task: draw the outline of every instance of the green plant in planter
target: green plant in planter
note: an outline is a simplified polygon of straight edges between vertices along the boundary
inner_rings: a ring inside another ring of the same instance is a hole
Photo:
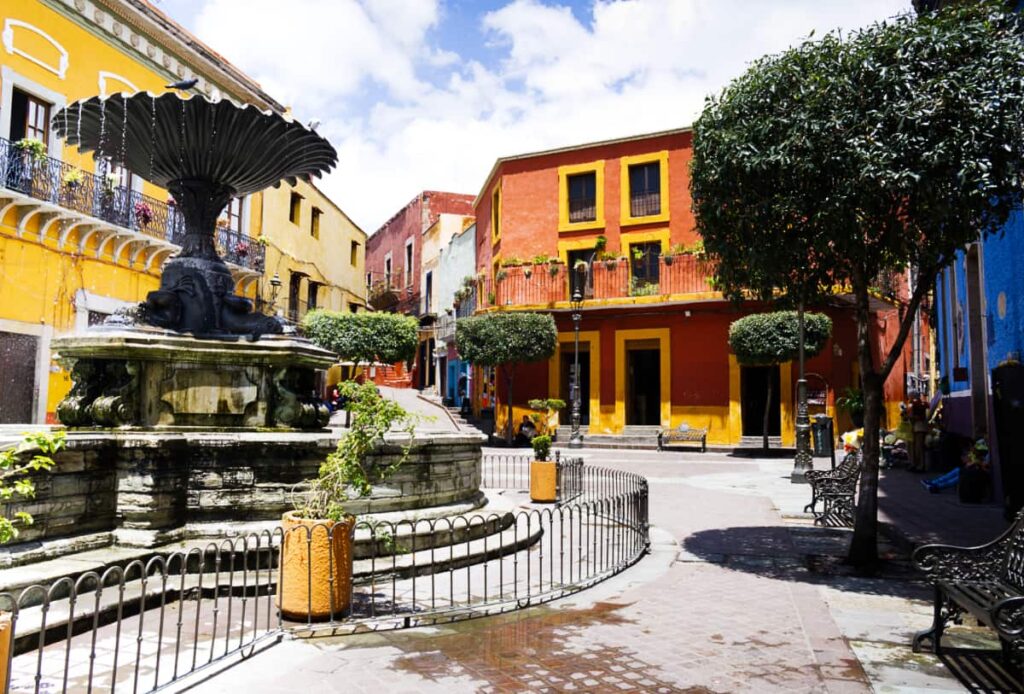
[[[46,159],[46,145],[41,140],[34,138],[24,138],[15,142],[15,147],[29,155],[34,163],[39,163]]]
[[[318,477],[310,482],[310,491],[302,503],[296,505],[297,513],[307,519],[327,519],[339,522],[346,514],[344,504],[354,498],[363,498],[372,493],[372,483],[386,480],[398,470],[408,457],[410,451],[413,431],[417,418],[396,402],[382,397],[373,383],[358,384],[350,381],[341,384],[340,393],[347,401],[351,417],[350,430],[341,438],[335,451],[331,453],[320,467]],[[394,462],[382,468],[369,465],[369,455],[383,443],[385,434],[397,426],[409,435],[409,443],[402,448],[402,453]]]
[[[551,430],[551,422],[556,413],[566,407],[566,401],[556,398],[548,398],[544,399],[532,399],[528,401],[528,405],[531,409],[544,411],[544,414],[539,417],[540,422],[543,423],[543,429],[545,433]]]
[[[62,182],[69,188],[77,188],[83,181],[83,174],[81,170],[75,169],[70,169],[63,175]]]
[[[560,264],[552,263],[549,266],[549,273],[551,277],[556,277],[559,275],[561,266]]]
[[[531,444],[534,451],[535,460],[539,462],[547,462],[550,456],[551,442],[550,436],[544,435],[533,437]]]
[[[65,446],[65,433],[32,432],[24,435],[23,439],[16,447],[0,451],[0,503],[5,505],[21,500],[32,500],[35,495],[35,486],[31,477],[32,473],[52,470],[55,464],[52,456]],[[13,517],[8,517],[5,511],[0,511],[0,544],[6,543],[18,537],[19,527],[32,525],[33,521],[31,514],[23,511],[14,512]]]
[[[859,427],[863,426],[865,404],[862,390],[848,385],[844,390],[842,396],[836,399],[835,404],[836,408],[840,410],[848,413],[855,427]]]
[[[599,235],[596,240],[594,250],[599,253],[605,250],[607,243],[607,237],[604,235]]]
[[[500,282],[507,278],[508,274],[505,269],[499,269],[495,276],[495,281]]]

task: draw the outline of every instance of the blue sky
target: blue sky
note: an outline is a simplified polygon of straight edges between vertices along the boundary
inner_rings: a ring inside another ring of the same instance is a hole
[[[298,119],[320,118],[321,132],[339,149],[339,166],[320,185],[364,230],[371,232],[423,188],[476,194],[496,157],[689,125],[699,113],[706,95],[717,92],[758,56],[785,49],[813,31],[848,30],[910,10],[910,0],[577,0],[559,2],[535,0],[227,0],[154,0],[161,8],[262,84],[275,98],[291,106]]]

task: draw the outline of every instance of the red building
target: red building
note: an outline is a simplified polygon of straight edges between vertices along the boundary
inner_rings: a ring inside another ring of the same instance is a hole
[[[789,363],[769,368],[740,367],[727,346],[728,325],[739,316],[771,308],[750,303],[738,309],[715,291],[694,222],[688,190],[693,133],[687,128],[502,158],[496,162],[475,201],[477,224],[477,311],[531,310],[553,313],[559,330],[559,350],[549,362],[517,367],[513,421],[521,421],[529,398],[560,397],[568,402],[574,351],[569,299],[575,289],[584,297],[579,360],[584,433],[591,436],[651,431],[632,427],[707,426],[709,443],[738,445],[744,436],[760,436],[769,378],[774,382],[769,432],[787,446],[794,443],[796,366]],[[813,411],[833,413],[836,392],[858,383],[854,315],[845,298],[838,295],[830,306],[817,308],[833,316],[834,338],[807,366]],[[872,332],[880,354],[895,339],[898,321],[894,304],[881,298],[876,302]],[[904,390],[901,364],[885,388],[891,425]],[[477,406],[495,404],[494,376],[483,372],[475,381]],[[504,425],[504,407],[496,408],[499,432]],[[504,395],[498,383],[497,401]],[[838,426],[849,426],[842,416]]]
[[[429,366],[433,343],[433,332],[429,329],[434,318],[424,303],[422,294],[431,290],[422,286],[421,274],[424,233],[434,225],[441,214],[473,215],[473,199],[471,195],[435,191],[422,191],[372,234],[367,240],[365,265],[369,304],[374,309],[408,314],[419,318],[423,327],[418,354],[411,371],[411,385],[422,389],[433,384],[433,371]]]

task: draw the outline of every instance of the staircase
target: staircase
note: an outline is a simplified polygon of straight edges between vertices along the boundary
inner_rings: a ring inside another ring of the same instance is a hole
[[[625,427],[621,434],[588,434],[586,425],[581,427],[584,446],[590,448],[617,449],[657,449],[657,436],[663,427],[657,426],[647,426],[631,425]],[[571,436],[571,427],[567,425],[562,425],[558,427],[555,445],[563,447],[567,446]]]

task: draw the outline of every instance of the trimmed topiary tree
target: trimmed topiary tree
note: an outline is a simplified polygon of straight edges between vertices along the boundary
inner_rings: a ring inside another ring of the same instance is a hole
[[[547,360],[553,355],[557,346],[557,331],[553,317],[547,314],[508,312],[498,312],[459,319],[456,324],[456,345],[461,358],[474,365],[495,367],[501,370],[505,379],[507,394],[507,422],[506,441],[511,446],[513,435],[512,400],[514,371],[517,364]]]
[[[738,319],[730,325],[728,342],[739,363],[745,366],[774,366],[799,358],[799,319],[796,311],[778,311],[778,312],[754,314]],[[831,336],[832,322],[827,315],[819,313],[804,313],[805,357],[812,357],[819,353]],[[769,447],[768,424],[772,394],[772,380],[768,379],[768,390],[763,418],[763,446],[766,451]]]
[[[418,344],[418,324],[415,318],[398,314],[373,312],[347,313],[322,310],[315,310],[308,313],[303,320],[303,328],[306,335],[316,344],[339,355],[342,360],[369,364],[375,362],[392,364],[402,361],[410,361],[414,358]]]

